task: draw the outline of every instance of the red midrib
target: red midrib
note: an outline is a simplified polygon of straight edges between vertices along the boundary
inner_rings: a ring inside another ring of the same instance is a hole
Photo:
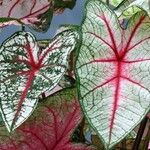
[[[110,121],[109,128],[110,126],[109,135],[109,144],[111,141],[112,133],[114,126],[115,117],[118,107],[120,92],[121,81],[122,77],[124,80],[122,73],[123,73],[123,69],[125,65],[125,63],[132,63],[145,61],[150,60],[150,59],[144,59],[132,61],[124,60],[125,57],[128,52],[132,49],[140,44],[146,40],[148,40],[150,37],[148,37],[140,41],[133,45],[131,45],[133,39],[140,26],[143,22],[145,18],[143,15],[135,25],[130,35],[126,44],[124,46],[123,40],[124,36],[124,32],[122,32],[121,38],[122,36],[121,43],[121,50],[119,50],[119,46],[116,43],[113,31],[110,26],[108,21],[105,15],[101,16],[97,16],[102,20],[103,20],[106,26],[111,43],[110,44],[104,39],[95,33],[89,32],[88,33],[93,35],[104,43],[113,51],[115,55],[115,60],[112,56],[112,58],[108,58],[108,60],[104,59],[94,60],[90,61],[85,65],[96,63],[106,63],[113,62],[118,64],[116,65],[115,66],[116,70],[115,75],[116,76],[112,77],[101,84],[97,86],[84,95],[85,96],[91,92],[105,85],[106,84],[111,82],[115,80],[115,84],[114,99],[112,103],[113,107],[112,106],[112,111]],[[126,79],[127,80],[132,83],[137,85],[147,90],[145,87],[135,81]],[[84,66],[83,64],[81,67]]]
[[[24,63],[30,67],[30,70],[26,71],[20,71],[16,72],[19,76],[23,75],[27,76],[27,81],[25,85],[24,89],[21,94],[18,105],[17,106],[17,110],[13,119],[11,127],[12,129],[14,125],[17,120],[17,118],[21,110],[22,106],[23,103],[32,85],[32,84],[37,72],[38,71],[43,67],[44,67],[43,63],[44,59],[48,54],[51,51],[56,49],[58,47],[54,47],[54,46],[58,41],[58,40],[53,43],[41,57],[38,61],[37,63],[35,60],[33,54],[33,50],[30,45],[27,37],[25,36],[27,43],[25,46],[20,46],[24,48],[27,54],[28,58],[28,60],[22,60],[18,58],[15,60],[18,60],[19,63]]]
[[[25,85],[25,87],[22,93],[18,104],[16,113],[15,114],[14,119],[13,119],[11,128],[13,128],[14,125],[21,110],[22,105],[27,94],[29,90],[30,89],[35,76],[35,72],[31,72],[29,75],[29,76]]]
[[[119,99],[120,89],[121,91],[120,86],[121,78],[122,74],[121,76],[122,72],[122,66],[123,68],[122,63],[121,61],[118,61],[117,65],[116,74],[116,84],[115,82],[116,87],[114,97],[114,102],[112,103],[113,105],[112,113],[110,123],[109,139],[109,144],[111,140],[112,131],[114,123],[116,111],[117,111]]]
[[[117,79],[116,80],[116,85],[115,83],[116,87],[115,92],[113,105],[112,114],[110,122],[109,140],[109,144],[110,143],[112,134],[112,131],[114,124],[115,117],[118,106],[119,99],[120,89],[121,91],[120,87],[121,79],[122,74],[123,64],[122,64],[124,60],[122,59],[124,59],[126,54],[128,53],[130,46],[131,43],[133,38],[135,35],[138,29],[142,23],[145,18],[145,16],[142,16],[139,20],[138,22],[133,29],[130,36],[129,37],[128,41],[122,53],[120,50],[119,57],[116,56],[117,62],[118,60],[116,74]],[[118,51],[117,47],[116,46],[116,51]],[[112,38],[114,38],[113,35]],[[135,45],[136,47],[136,44]]]

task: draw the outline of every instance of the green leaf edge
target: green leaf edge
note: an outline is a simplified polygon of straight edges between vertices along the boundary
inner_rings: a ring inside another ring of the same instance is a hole
[[[51,42],[51,40],[54,40],[58,37],[56,36],[61,36],[64,32],[68,32],[69,31],[78,33],[79,37],[80,37],[79,27],[76,25],[65,25],[65,27],[69,27],[67,29],[63,31],[58,33],[59,34],[54,35],[49,42]],[[13,36],[21,32],[25,32],[23,31],[18,31],[14,33],[6,39],[4,40],[0,46],[0,50],[1,48],[3,45],[3,44],[7,43],[7,42],[11,36]],[[38,106],[39,100],[37,96],[37,100],[35,108],[33,109],[30,115],[30,116],[27,117],[24,122],[33,114],[35,110]],[[75,47],[72,51],[76,50],[77,49],[78,49],[80,38],[78,40],[76,37],[76,42]],[[35,41],[40,48],[38,41],[36,37],[33,33],[29,32],[26,32],[33,35]],[[67,70],[62,74],[62,77],[61,75],[59,82],[63,76],[65,74]],[[1,117],[2,121],[3,122],[4,122],[3,115],[0,115],[2,118]],[[50,90],[51,92],[55,87]],[[0,107],[1,109],[0,110],[2,111],[1,104]],[[11,132],[14,130],[9,131]],[[0,100],[1,102],[1,97]],[[21,124],[18,126],[19,127]]]
[[[111,145],[107,145],[107,144],[104,140],[102,136],[98,133],[97,129],[93,126],[90,120],[92,119],[89,119],[84,107],[82,104],[81,99],[82,101],[81,97],[80,88],[80,78],[78,74],[77,68],[75,66],[75,78],[76,76],[77,86],[78,100],[81,107],[81,109],[87,120],[90,126],[96,133],[100,139],[100,141],[101,139],[103,143],[106,150],[110,150],[114,148],[113,147],[127,136],[128,136],[129,133],[143,120],[145,116],[141,117],[140,121],[136,124],[135,125],[135,126],[130,129],[130,131],[120,138],[116,143],[112,143]],[[80,51],[80,50],[82,43],[82,34],[83,34],[82,30],[82,26],[84,23],[86,19],[87,15],[87,7],[86,9],[87,4],[91,1],[93,2],[95,1],[99,1],[97,0],[87,0],[85,3],[84,10],[83,19],[81,23],[80,31],[81,35],[81,43],[76,55],[77,57],[76,62],[75,60],[75,65],[76,66],[78,58]],[[118,21],[118,18],[115,12],[108,7],[105,3],[99,0],[103,5],[105,5],[116,17]],[[129,23],[135,15],[138,15],[136,14],[140,12],[138,12],[132,16],[129,20]],[[149,109],[145,111],[145,115],[150,111],[150,107]]]
[[[118,17],[124,16],[124,13],[127,11],[129,11],[127,10],[133,7],[137,7],[135,8],[141,9],[135,13],[133,13],[132,15],[128,15],[131,16],[129,18],[133,17],[135,14],[142,11],[143,12],[144,11],[150,18],[150,11],[149,9],[149,13],[144,9],[142,9],[144,8],[137,5],[132,5],[134,6],[127,7],[122,11]],[[118,6],[113,9],[115,11],[119,10],[120,7],[127,1],[129,0],[123,0]],[[133,0],[132,4],[134,2]],[[130,3],[130,5],[131,5],[131,4]],[[127,18],[128,18],[128,17],[127,16]]]

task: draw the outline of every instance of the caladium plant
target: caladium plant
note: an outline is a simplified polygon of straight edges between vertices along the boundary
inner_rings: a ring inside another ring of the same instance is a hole
[[[37,108],[27,121],[17,128],[13,133],[9,134],[5,128],[5,127],[1,125],[0,130],[0,149],[7,150],[93,150],[93,148],[81,143],[72,143],[71,138],[72,135],[75,129],[78,125],[79,124],[82,117],[82,114],[77,100],[76,95],[75,89],[70,89],[68,90],[64,90],[61,92],[40,102]]]
[[[75,48],[77,42],[79,37],[77,32],[73,29],[69,29],[56,35],[45,49],[41,49],[38,45],[34,36],[30,33],[21,31],[16,33],[9,38],[5,41],[3,43],[0,49],[0,88],[1,86],[0,95],[0,108],[2,115],[4,121],[9,131],[13,130],[19,126],[23,122],[28,118],[36,106],[38,101],[38,96],[42,93],[49,90],[49,91],[53,89],[57,84],[66,71],[68,64],[67,60],[71,51]]]
[[[53,13],[58,9],[71,8],[71,9],[73,8],[75,4],[75,0],[72,0],[60,1],[60,5],[59,6],[57,0],[15,0],[4,0],[0,1],[0,27],[3,27],[8,25],[13,24],[17,25],[26,24],[38,31],[47,31],[51,22],[52,16],[53,18]]]
[[[127,29],[125,30],[121,28],[117,17],[114,12],[109,9],[105,4],[98,0],[89,0],[86,5],[86,13],[85,18],[82,24],[82,44],[79,53],[76,65],[76,76],[78,80],[79,98],[83,111],[89,122],[102,140],[106,148],[109,149],[126,136],[143,118],[148,112],[150,108],[150,73],[149,69],[150,65],[150,18],[144,13],[136,13],[129,21]]]

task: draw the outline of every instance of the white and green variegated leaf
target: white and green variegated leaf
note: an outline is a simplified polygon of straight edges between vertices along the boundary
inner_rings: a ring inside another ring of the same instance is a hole
[[[135,14],[129,21],[127,29],[125,30],[121,28],[117,17],[113,11],[106,5],[102,2],[98,0],[88,0],[85,7],[85,18],[82,24],[82,42],[76,64],[76,77],[78,82],[79,100],[86,118],[103,142],[107,150],[110,149],[117,143],[129,134],[141,121],[148,112],[150,108],[150,43],[150,20],[146,13],[142,12]]]
[[[117,15],[118,16],[122,16],[124,18],[129,18],[131,17],[138,12],[142,11],[144,10],[150,17],[150,4],[149,0],[125,0],[124,2],[119,5],[115,8],[115,12]]]
[[[135,12],[139,10],[140,9],[146,11],[144,12],[148,12],[147,13],[150,17],[150,1],[148,0],[136,0],[130,4],[127,8],[127,12],[128,11],[128,9],[131,9],[132,7],[134,13],[134,10],[137,10]],[[126,10],[125,12],[122,14],[126,13]]]
[[[13,35],[4,42],[0,48],[0,109],[4,121],[8,130],[10,131],[15,129],[21,124],[28,118],[35,108],[37,104],[39,95],[44,92],[52,90],[57,84],[66,71],[68,64],[67,60],[71,51],[75,48],[78,38],[78,33],[74,30],[67,30],[63,32],[56,35],[47,48],[41,49],[38,45],[35,38],[31,33],[27,32],[18,32]]]
[[[150,4],[149,0],[111,0],[113,1],[109,0],[109,4],[111,8],[112,6],[112,10],[113,8],[115,12],[118,17],[122,16],[120,17],[125,18],[129,18],[131,17],[138,12],[143,10],[146,11],[149,16],[150,16]],[[107,1],[105,0],[101,0],[106,3]]]

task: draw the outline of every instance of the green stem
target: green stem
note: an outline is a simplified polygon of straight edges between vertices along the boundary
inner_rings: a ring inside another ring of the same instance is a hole
[[[25,26],[24,25],[20,26],[22,27],[21,30],[24,31],[25,31]]]
[[[106,3],[109,7],[109,0],[106,0]]]
[[[148,148],[148,147],[150,140],[150,119],[149,121],[148,132],[147,132],[143,146],[142,150],[147,150]]]
[[[146,125],[148,121],[148,117],[145,117],[142,121],[140,125],[140,127],[138,131],[137,136],[134,143],[133,148],[132,150],[138,150],[141,142],[144,131],[146,127]]]

